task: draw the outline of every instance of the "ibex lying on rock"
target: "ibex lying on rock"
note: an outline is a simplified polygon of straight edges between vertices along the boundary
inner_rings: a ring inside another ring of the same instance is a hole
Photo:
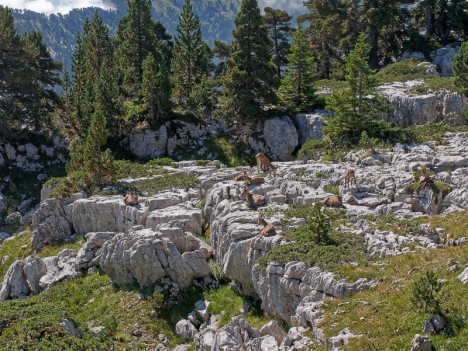
[[[347,169],[344,174],[345,184],[345,188],[346,188],[351,184],[354,182],[354,185],[356,185],[356,181],[355,170],[353,169]]]
[[[246,179],[248,181],[249,185],[252,184],[261,184],[265,183],[265,178],[261,177],[251,177],[247,176]]]
[[[260,206],[266,203],[266,200],[264,196],[256,194],[251,194],[245,186],[242,191],[241,196],[246,197],[250,204],[254,207]]]
[[[272,236],[276,235],[276,231],[274,227],[271,223],[267,223],[264,218],[265,217],[261,214],[259,214],[257,225],[263,225],[264,227],[260,233],[258,235],[262,237],[265,237]]]
[[[256,156],[256,161],[257,167],[259,171],[265,171],[269,169],[274,170],[276,169],[276,167],[272,165],[272,164],[268,158],[267,156],[266,156],[262,153],[257,153]]]
[[[138,204],[139,203],[138,196],[134,191],[129,191],[124,198],[124,201],[125,205],[129,206],[133,206]]]
[[[234,179],[236,181],[243,181],[247,180],[248,176],[246,171],[244,170],[242,174],[237,175]]]
[[[322,202],[323,205],[330,207],[338,207],[342,206],[342,196],[340,195],[329,195],[325,197],[325,198]]]

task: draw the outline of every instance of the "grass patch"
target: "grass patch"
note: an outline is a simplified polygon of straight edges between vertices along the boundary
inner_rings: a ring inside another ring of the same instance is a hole
[[[422,234],[420,227],[420,223],[415,219],[410,220],[402,218],[399,218],[392,214],[387,214],[385,215],[367,215],[363,217],[369,221],[372,228],[382,231],[390,231],[398,235],[405,236],[408,234],[418,235]]]
[[[43,247],[37,254],[37,256],[42,258],[46,257],[55,256],[59,253],[65,249],[70,249],[77,253],[81,247],[85,244],[86,240],[83,236],[78,236],[73,239],[69,241],[59,240],[54,241],[51,243]]]
[[[335,195],[339,195],[339,185],[336,185],[328,184],[324,186],[324,191],[328,193],[334,194]]]
[[[301,261],[306,263],[310,266],[317,266],[324,270],[335,272],[339,271],[340,266],[345,265],[367,265],[369,260],[368,256],[365,252],[366,246],[362,237],[345,232],[339,231],[339,227],[346,221],[346,215],[345,211],[326,209],[322,212],[329,222],[331,228],[328,234],[329,238],[326,242],[321,243],[317,243],[316,235],[312,227],[312,222],[292,229],[284,229],[283,234],[286,244],[276,246],[265,255],[258,259],[258,263],[264,267],[270,262],[274,261],[283,264],[293,261]],[[283,213],[287,224],[289,218],[309,218],[311,211],[310,205],[292,205]]]
[[[461,283],[456,277],[460,274],[462,269],[452,272],[447,271],[451,264],[447,264],[449,259],[460,262],[466,261],[468,253],[468,245],[457,247],[449,247],[438,250],[429,250],[402,255],[386,259],[383,264],[358,267],[344,267],[351,277],[370,277],[381,279],[376,287],[354,295],[349,298],[328,300],[325,306],[324,319],[320,326],[324,329],[326,338],[336,335],[341,330],[348,326],[353,333],[364,335],[358,339],[351,339],[349,344],[342,346],[343,350],[403,350],[408,349],[412,339],[416,333],[420,334],[423,322],[428,316],[414,308],[410,299],[415,281],[427,271],[435,270],[440,278],[445,279],[442,295],[444,299],[441,306],[448,310],[454,326],[450,332],[430,336],[436,350],[458,351],[466,348],[466,340],[468,340],[468,326],[466,319],[468,312],[468,286]],[[462,327],[455,320],[465,319],[465,323]]]
[[[161,166],[170,166],[173,164],[173,160],[169,158],[161,158],[159,159],[154,159],[146,163],[133,162],[126,160],[118,160],[114,161],[114,165],[116,170],[116,178],[119,179],[128,178],[132,178],[149,177],[162,174],[167,173]]]
[[[444,145],[449,143],[444,139],[445,133],[450,132],[464,132],[468,131],[468,126],[460,126],[456,127],[450,126],[442,122],[437,123],[429,123],[421,125],[417,125],[411,126],[405,129],[409,137],[409,142],[422,143],[426,142],[433,141],[437,142],[437,144]]]
[[[133,291],[126,289],[119,289],[112,285],[107,275],[93,274],[75,280],[58,284],[41,294],[25,300],[7,301],[3,303],[0,312],[0,327],[3,331],[0,335],[0,344],[7,350],[96,350],[125,349],[132,343],[132,349],[146,349],[152,346],[153,341],[158,339],[158,334],[163,333],[170,339],[170,348],[183,342],[173,331],[172,325],[163,319],[155,318],[155,314],[162,308],[164,298],[158,293],[147,299],[141,299],[139,291]],[[68,318],[73,320],[83,332],[83,339],[77,339],[69,336],[62,325],[63,318]],[[97,338],[91,334],[88,328],[90,324],[94,326],[105,326],[104,332]],[[143,337],[138,338],[131,335],[134,323],[138,323],[143,331]]]
[[[0,282],[3,281],[4,276],[10,266],[17,260],[22,259],[28,256],[31,250],[31,232],[28,230],[18,234],[11,239],[7,241],[0,245],[0,259],[8,255],[8,258],[4,260],[3,264],[0,264]]]
[[[221,135],[208,140],[205,146],[208,148],[207,154],[211,153],[215,153],[218,155],[217,159],[227,166],[231,167],[248,166],[249,164],[248,160],[246,159],[242,149],[241,149],[240,145],[232,144],[230,141],[230,135],[229,134],[225,135]]]

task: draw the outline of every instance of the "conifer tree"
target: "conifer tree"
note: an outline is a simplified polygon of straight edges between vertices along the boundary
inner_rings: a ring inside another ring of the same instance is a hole
[[[147,120],[151,123],[156,123],[169,114],[171,109],[170,94],[170,89],[169,72],[164,62],[162,62],[159,68],[152,54],[150,53],[143,63],[143,70],[142,93],[144,103],[147,116],[148,116]]]
[[[128,96],[135,97],[139,94],[143,76],[143,62],[150,52],[157,61],[160,59],[160,55],[154,29],[154,23],[151,18],[151,0],[128,0],[128,13],[120,20],[117,35],[117,43],[118,48],[117,52],[119,59],[119,65],[125,90]]]
[[[103,165],[102,148],[105,144],[108,136],[107,123],[105,116],[99,105],[91,117],[91,118],[85,143],[84,150],[84,165],[91,183],[99,186],[103,184],[105,174]]]
[[[174,54],[172,62],[173,99],[175,103],[179,104],[184,108],[195,84],[199,83],[203,76],[208,76],[209,58],[209,47],[202,41],[201,26],[198,17],[193,13],[192,9],[191,0],[185,0],[176,30],[177,34],[174,45]]]
[[[468,97],[468,42],[463,42],[459,51],[455,57],[453,63],[453,71],[455,79],[455,84],[462,89],[462,92]],[[464,113],[468,118],[468,110]]]
[[[269,7],[264,7],[264,13],[265,11],[264,20],[266,25],[271,39],[272,39],[272,49],[273,61],[277,67],[277,74],[280,79],[281,77],[281,67],[286,65],[290,45],[289,42],[289,35],[292,30],[291,25],[291,20],[292,18],[286,11]]]
[[[367,36],[361,32],[353,52],[346,57],[346,80],[348,84],[348,88],[341,92],[333,93],[327,102],[327,108],[334,112],[334,116],[327,117],[328,125],[324,127],[324,132],[336,140],[347,141],[354,143],[359,142],[362,132],[366,131],[371,138],[378,133],[377,122],[381,114],[387,107],[382,96],[378,94],[376,87],[378,83],[371,70],[368,63],[371,47],[367,40]]]
[[[280,99],[283,105],[291,112],[302,112],[311,111],[315,102],[315,90],[314,86],[315,78],[315,71],[316,67],[310,46],[310,41],[305,30],[302,29],[301,25],[299,25],[293,36],[293,41],[291,47],[291,53],[287,56],[288,62],[288,68],[282,81],[278,93]]]
[[[254,119],[266,115],[266,110],[278,101],[275,91],[279,84],[279,80],[276,74],[276,67],[271,60],[271,42],[256,0],[242,0],[240,10],[235,20],[236,27],[233,32],[234,39],[231,48],[231,53],[226,62],[226,73],[223,80],[224,88],[221,103],[224,114],[232,116],[236,119]]]

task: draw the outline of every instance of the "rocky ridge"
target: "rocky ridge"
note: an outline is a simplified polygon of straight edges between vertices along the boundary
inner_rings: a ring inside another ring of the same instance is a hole
[[[194,162],[179,162],[177,168],[167,167],[171,172],[184,172],[197,175],[200,182],[199,189],[175,190],[144,196],[136,207],[125,206],[121,196],[95,196],[88,198],[80,193],[66,199],[45,199],[33,217],[33,251],[55,240],[83,234],[87,241],[77,254],[67,249],[56,256],[42,259],[33,255],[15,262],[8,271],[0,290],[0,300],[23,298],[38,293],[65,279],[72,279],[98,267],[108,274],[116,285],[138,284],[142,288],[168,282],[174,292],[191,284],[212,284],[208,262],[213,256],[221,262],[225,276],[236,283],[238,291],[262,299],[262,307],[269,315],[283,320],[292,326],[288,343],[255,330],[239,317],[218,331],[206,331],[186,324],[179,329],[187,331],[201,349],[232,349],[232,344],[243,345],[241,349],[263,350],[261,345],[270,345],[271,349],[291,350],[299,346],[293,343],[304,339],[303,331],[312,330],[319,342],[325,342],[322,331],[316,327],[322,316],[321,305],[326,298],[345,297],[379,283],[365,278],[350,282],[335,278],[335,274],[297,262],[290,262],[284,265],[273,262],[262,268],[256,260],[284,242],[281,223],[282,213],[290,204],[311,204],[324,199],[330,186],[338,186],[343,196],[344,208],[352,220],[347,230],[364,238],[369,254],[381,257],[404,254],[411,242],[417,249],[433,249],[447,244],[443,231],[424,226],[420,233],[404,236],[374,228],[366,222],[365,215],[392,214],[401,218],[414,218],[434,213],[466,210],[468,195],[468,133],[446,133],[446,144],[396,145],[393,149],[374,154],[360,151],[347,154],[347,163],[335,164],[312,161],[281,162],[275,175],[268,175],[264,184],[249,186],[251,192],[265,196],[268,204],[260,210],[274,210],[267,220],[277,228],[277,236],[259,237],[260,228],[256,223],[258,212],[250,207],[240,196],[244,184],[231,180],[241,169],[226,168],[217,164],[199,166]],[[437,179],[450,185],[451,191],[439,205],[428,187],[409,194],[405,189],[421,166],[433,168]],[[357,184],[345,189],[342,179],[344,170],[354,167],[358,179]],[[210,245],[197,237],[201,232],[204,221],[210,229]],[[348,329],[329,342],[338,345],[354,335]],[[299,226],[305,222],[298,217],[290,222],[289,226]],[[467,238],[460,238],[454,244],[463,244]],[[462,273],[459,280],[466,280]]]

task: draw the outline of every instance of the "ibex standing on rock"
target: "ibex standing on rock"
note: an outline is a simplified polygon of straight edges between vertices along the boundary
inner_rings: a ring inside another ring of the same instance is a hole
[[[138,196],[133,190],[128,192],[124,198],[124,201],[125,205],[129,206],[133,206],[138,204],[139,203]]]
[[[272,165],[271,161],[269,160],[267,156],[266,157],[262,152],[256,154],[256,164],[259,172],[261,171],[265,171],[269,169],[273,170],[273,172],[276,168],[276,167]]]
[[[345,184],[345,188],[349,187],[348,186],[354,182],[354,185],[356,185],[356,181],[355,170],[353,169],[347,169],[344,174]]]
[[[419,183],[427,183],[431,181],[432,179],[427,170],[424,166],[422,169],[422,174],[419,178]]]
[[[241,196],[246,197],[248,201],[252,206],[253,207],[257,207],[262,205],[266,203],[266,200],[264,196],[256,194],[251,194],[245,186],[242,191]]]
[[[257,225],[263,225],[264,227],[260,233],[258,235],[262,237],[265,237],[272,236],[276,235],[276,231],[274,227],[271,223],[267,223],[264,218],[265,217],[261,214],[259,214]]]

